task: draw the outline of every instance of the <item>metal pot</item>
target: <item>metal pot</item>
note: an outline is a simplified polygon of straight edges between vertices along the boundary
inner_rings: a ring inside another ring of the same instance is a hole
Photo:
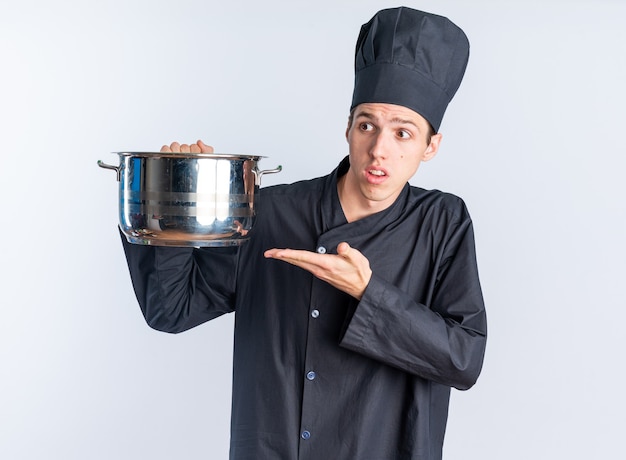
[[[257,163],[263,157],[250,155],[134,152],[119,152],[119,167],[97,161],[100,167],[116,171],[119,184],[119,226],[129,242],[144,245],[169,246],[192,246],[196,247],[240,245],[248,239],[248,232],[252,227],[256,216],[255,203],[260,185],[261,177],[265,174],[280,172],[282,168],[262,171],[258,170]]]

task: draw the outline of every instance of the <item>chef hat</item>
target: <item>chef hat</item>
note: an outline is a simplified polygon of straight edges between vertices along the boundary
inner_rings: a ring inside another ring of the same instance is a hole
[[[357,42],[355,60],[355,84],[351,109],[362,103],[385,103],[401,105],[413,110],[428,120],[437,133],[446,108],[459,87],[467,65],[469,54],[469,42],[464,32],[447,18],[405,7],[380,10],[369,22],[362,26]]]

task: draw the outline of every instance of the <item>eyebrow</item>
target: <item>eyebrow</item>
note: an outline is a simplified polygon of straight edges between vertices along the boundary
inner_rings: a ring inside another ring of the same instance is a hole
[[[414,126],[419,130],[421,131],[418,125],[413,121],[412,120],[395,117],[391,121],[392,123],[403,124],[409,124]],[[373,114],[369,112],[364,111],[362,112],[357,113],[355,118],[364,117],[371,120],[375,120],[377,118]]]

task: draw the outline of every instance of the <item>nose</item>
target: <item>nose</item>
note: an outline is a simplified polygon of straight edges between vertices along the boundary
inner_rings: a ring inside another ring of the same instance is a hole
[[[370,147],[370,155],[374,158],[384,159],[388,157],[390,147],[389,142],[388,135],[381,129],[372,139],[372,143]]]

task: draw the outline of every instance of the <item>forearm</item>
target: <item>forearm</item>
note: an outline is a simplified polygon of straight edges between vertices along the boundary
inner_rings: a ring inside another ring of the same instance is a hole
[[[470,319],[465,324],[449,317],[445,317],[422,304],[417,303],[397,288],[373,275],[371,282],[353,314],[349,322],[341,341],[341,346],[349,349],[421,377],[460,389],[467,389],[474,384],[481,370],[486,342],[486,322],[480,293],[466,297],[464,307]]]
[[[233,310],[234,296],[232,295],[236,268],[236,249],[232,248],[224,249],[218,248],[208,255],[219,267],[218,273],[211,273],[210,263],[197,261],[202,255],[192,248],[178,248],[145,246],[128,243],[122,234],[122,240],[131,278],[137,299],[146,321],[150,327],[161,331],[175,333],[184,331]]]

